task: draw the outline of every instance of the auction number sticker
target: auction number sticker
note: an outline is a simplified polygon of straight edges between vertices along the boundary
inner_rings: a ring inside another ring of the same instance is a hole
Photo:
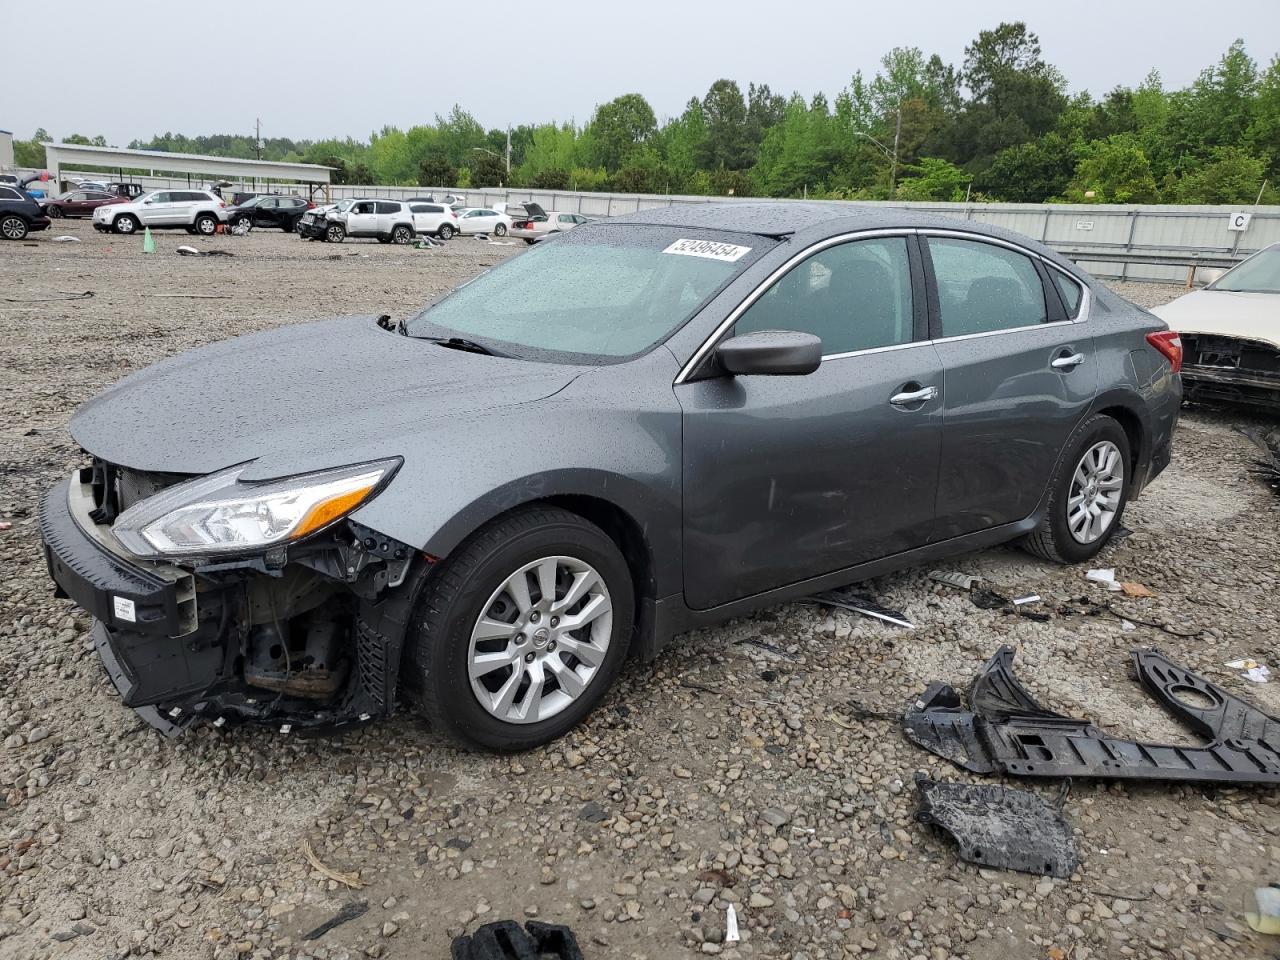
[[[714,241],[682,238],[675,241],[665,249],[662,253],[677,255],[692,256],[728,262],[735,262],[751,251],[750,247]]]

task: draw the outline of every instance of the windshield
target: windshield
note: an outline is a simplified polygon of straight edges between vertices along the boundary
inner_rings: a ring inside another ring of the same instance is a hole
[[[467,338],[510,356],[574,362],[607,363],[644,352],[674,332],[725,284],[776,242],[760,236],[637,224],[590,225],[559,236],[509,260],[454,291],[450,296],[407,321],[406,331],[410,336]]]
[[[356,201],[353,199],[347,199],[339,202],[334,209],[338,212],[347,212]]]
[[[261,196],[256,196],[245,201],[238,205],[242,208],[246,208],[253,207],[261,203],[265,198]]]
[[[1231,269],[1212,285],[1209,289],[1236,292],[1280,293],[1280,244],[1267,248]]]

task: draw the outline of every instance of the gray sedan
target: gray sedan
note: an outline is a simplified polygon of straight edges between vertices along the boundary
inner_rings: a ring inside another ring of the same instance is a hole
[[[805,203],[744,203],[672,208],[586,225],[501,264],[405,322],[358,316],[289,326],[203,347],[131,375],[79,409],[69,428],[91,462],[46,496],[40,522],[56,586],[96,617],[96,646],[125,703],[171,735],[195,720],[273,722],[285,730],[346,725],[390,715],[400,694],[444,737],[500,751],[529,748],[566,733],[600,701],[629,655],[650,660],[680,633],[769,605],[952,554],[1016,540],[1041,557],[1070,564],[1094,557],[1119,527],[1126,504],[1168,464],[1181,393],[1177,335],[1034,241],[979,225],[888,210]]]

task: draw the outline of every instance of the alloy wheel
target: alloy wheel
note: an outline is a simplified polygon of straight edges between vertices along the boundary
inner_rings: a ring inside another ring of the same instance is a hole
[[[1073,539],[1082,544],[1093,544],[1106,533],[1114,522],[1121,504],[1124,485],[1124,467],[1123,456],[1115,443],[1108,440],[1094,444],[1086,451],[1074,471],[1066,505],[1067,525]]]
[[[510,574],[491,595],[472,629],[466,663],[473,693],[487,713],[507,723],[525,724],[545,720],[558,714],[582,696],[603,665],[611,639],[613,619],[611,597],[604,579],[590,564],[572,557],[551,555],[526,564]]]
[[[0,232],[6,239],[13,240],[22,240],[27,234],[27,227],[25,222],[20,217],[12,216],[0,220]]]

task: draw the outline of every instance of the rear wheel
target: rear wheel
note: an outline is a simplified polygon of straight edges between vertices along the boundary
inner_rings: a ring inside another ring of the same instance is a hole
[[[206,236],[211,236],[216,232],[218,224],[217,218],[211,214],[205,213],[197,216],[193,225],[198,234]]]
[[[454,228],[450,224],[446,223],[440,226],[437,232],[440,239],[445,240],[451,239],[455,232]]]
[[[518,511],[482,527],[447,559],[433,575],[411,624],[402,676],[408,695],[436,731],[465,746],[504,751],[531,749],[561,736],[585,718],[607,691],[623,664],[633,625],[634,593],[629,570],[615,543],[602,530],[575,514],[557,508],[535,507]]]
[[[404,245],[410,243],[413,238],[413,230],[406,226],[402,225],[394,227],[390,239],[391,242],[398,245]]]
[[[28,224],[23,218],[15,215],[8,215],[0,219],[0,235],[9,240],[23,240],[28,234]]]
[[[116,233],[126,235],[135,233],[141,226],[140,221],[134,216],[129,214],[125,214],[117,217],[113,223],[113,228]]]
[[[1097,555],[1119,528],[1132,483],[1132,462],[1128,437],[1118,422],[1105,414],[1090,418],[1077,432],[1054,475],[1046,514],[1037,530],[1026,538],[1024,545],[1028,551],[1045,559],[1063,563],[1080,563]]]

